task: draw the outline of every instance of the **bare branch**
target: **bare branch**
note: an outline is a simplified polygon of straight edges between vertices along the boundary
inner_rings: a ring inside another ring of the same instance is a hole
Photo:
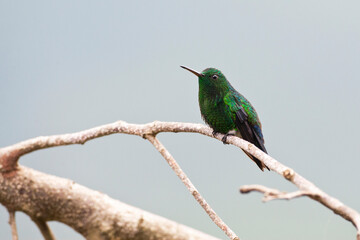
[[[32,219],[35,223],[39,229],[43,236],[45,240],[55,240],[55,238],[51,230],[46,222],[40,219]]]
[[[120,133],[136,135],[143,137],[148,134],[151,135],[155,135],[160,132],[195,132],[210,136],[211,136],[211,130],[207,127],[201,124],[169,122],[155,122],[147,124],[130,124],[123,121],[120,121],[104,125],[75,133],[49,136],[42,136],[34,138],[6,147],[0,149],[0,172],[8,172],[14,170],[17,166],[18,159],[25,154],[38,150],[52,147],[76,144],[83,144],[89,140],[116,133]]]
[[[349,221],[356,227],[357,231],[357,239],[360,235],[360,214],[355,210],[345,205],[337,199],[327,194],[314,185],[314,184],[297,173],[292,169],[282,164],[273,158],[263,152],[251,143],[245,141],[245,140],[234,137],[229,137],[228,142],[241,148],[246,151],[260,160],[273,171],[279,174],[299,188],[301,193],[306,193],[305,195],[322,204],[331,210],[345,219]]]
[[[11,210],[8,209],[9,215],[9,223],[11,227],[12,235],[12,240],[18,240],[18,236],[16,224],[15,215],[15,211]]]
[[[212,129],[201,124],[169,122],[156,122],[145,124],[131,124],[121,121],[97,127],[91,129],[76,133],[43,137],[39,137],[21,142],[8,147],[0,148],[0,170],[4,176],[11,176],[12,170],[16,169],[19,157],[25,154],[36,150],[50,147],[74,144],[82,144],[91,139],[115,133],[122,133],[136,135],[143,137],[147,135],[155,135],[161,132],[189,132],[198,133],[221,140],[222,133],[212,137]],[[252,144],[242,139],[232,136],[228,136],[227,142],[244,150],[260,160],[273,171],[277,173],[298,187],[300,191],[308,193],[310,198],[319,202],[353,224],[357,230],[359,240],[360,240],[360,216],[357,211],[345,205],[337,199],[328,195],[313,184],[290,168],[282,164],[260,150]]]
[[[149,140],[165,159],[176,174],[184,184],[197,201],[203,208],[209,216],[214,223],[231,239],[236,240],[240,240],[239,238],[214,211],[201,195],[180,167],[176,161],[164,146],[157,138],[152,135],[146,135],[145,138]]]
[[[130,239],[137,240],[148,239],[161,240],[165,239],[182,240],[190,239],[199,240],[220,240],[216,238],[191,228],[134,207],[113,199],[102,193],[90,189],[80,185],[70,180],[46,174],[20,165],[11,177],[3,177],[0,173],[0,203],[6,206],[12,206],[14,210],[23,212],[32,218],[39,227],[43,235],[48,236],[46,239],[52,239],[50,231],[46,229],[45,221],[56,221],[61,222],[69,226],[89,240],[108,239]]]
[[[286,192],[282,192],[276,189],[269,188],[261,185],[245,185],[240,188],[240,192],[244,194],[249,193],[253,191],[256,191],[264,194],[263,201],[265,202],[270,201],[276,199],[280,199],[289,200],[303,196],[310,196],[314,197],[316,196],[312,196],[312,193],[299,190],[299,191],[292,192],[288,193]]]

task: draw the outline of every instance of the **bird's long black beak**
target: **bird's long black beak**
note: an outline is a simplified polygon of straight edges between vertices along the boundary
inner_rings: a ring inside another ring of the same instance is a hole
[[[191,72],[197,76],[199,77],[204,75],[196,71],[185,66],[179,66]]]

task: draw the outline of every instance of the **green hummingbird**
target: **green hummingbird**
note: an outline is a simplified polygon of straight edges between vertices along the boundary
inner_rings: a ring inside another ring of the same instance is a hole
[[[208,68],[200,73],[194,70],[184,66],[180,66],[198,76],[199,84],[199,102],[201,115],[204,120],[213,130],[213,135],[220,133],[225,134],[222,140],[225,145],[226,143],[227,136],[234,135],[252,143],[264,152],[267,153],[266,149],[264,145],[264,140],[261,123],[257,114],[254,108],[248,100],[241,94],[235,90],[220,70],[213,68]],[[263,171],[265,167],[269,170],[260,160],[244,151],[258,166]]]

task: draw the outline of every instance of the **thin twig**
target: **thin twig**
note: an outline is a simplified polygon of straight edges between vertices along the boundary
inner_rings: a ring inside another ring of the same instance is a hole
[[[40,219],[32,219],[35,223],[39,229],[45,240],[55,240],[55,237],[52,232],[50,228],[46,222]]]
[[[170,153],[165,147],[155,136],[151,135],[146,135],[145,138],[149,140],[165,159],[176,174],[184,184],[197,201],[202,207],[206,212],[212,220],[230,239],[235,240],[241,240],[226,224],[215,212],[205,200],[198,191],[173,157]]]
[[[263,201],[264,202],[265,202],[277,199],[289,200],[303,196],[308,196],[315,197],[317,196],[313,196],[311,192],[302,191],[300,190],[288,193],[289,192],[282,192],[276,189],[269,188],[261,185],[245,185],[240,188],[240,192],[244,194],[249,193],[254,191],[259,192],[264,194]]]
[[[11,210],[8,209],[9,215],[9,223],[11,227],[12,236],[12,240],[18,240],[18,235],[17,231],[15,215],[15,211]]]

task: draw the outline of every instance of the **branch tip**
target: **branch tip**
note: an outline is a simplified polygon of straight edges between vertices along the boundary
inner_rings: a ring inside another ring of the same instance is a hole
[[[276,189],[269,188],[261,185],[248,185],[240,187],[240,191],[242,193],[249,193],[254,191],[257,192],[263,193],[263,197],[261,201],[266,202],[277,199],[288,200],[289,200],[303,196],[308,196],[313,197],[314,194],[310,192],[301,190],[296,191],[288,193],[289,192],[280,191]]]

